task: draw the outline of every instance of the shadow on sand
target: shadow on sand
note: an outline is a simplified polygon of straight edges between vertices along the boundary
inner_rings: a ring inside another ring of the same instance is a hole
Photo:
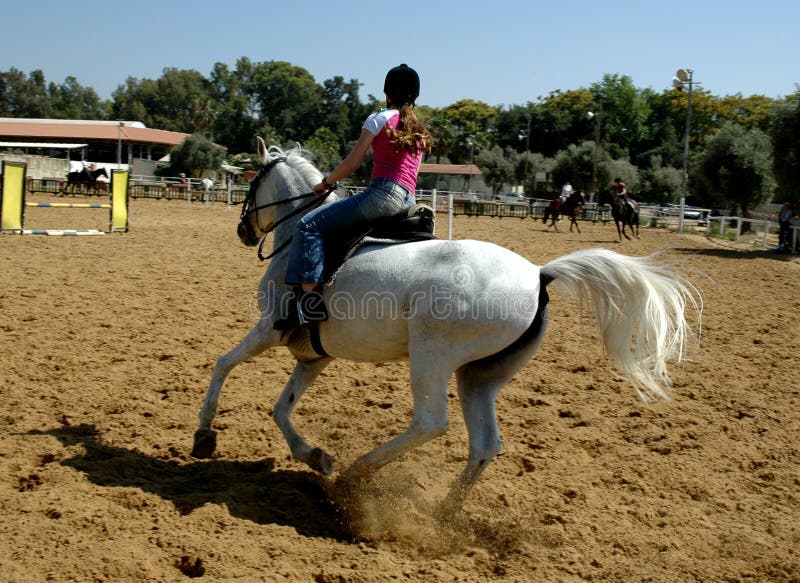
[[[797,254],[787,253],[778,253],[772,250],[738,249],[716,247],[714,248],[675,248],[677,252],[685,254],[692,254],[729,259],[767,259],[784,262],[788,263],[797,258]]]
[[[94,425],[82,424],[43,431],[30,431],[25,435],[45,435],[55,437],[65,446],[82,445],[85,449],[84,453],[60,461],[61,465],[80,471],[93,483],[99,486],[140,488],[172,503],[179,512],[185,515],[206,504],[224,504],[232,515],[261,524],[275,524],[293,527],[304,536],[331,538],[342,541],[351,539],[338,511],[326,492],[323,478],[309,471],[274,470],[274,459],[251,462],[215,460],[181,462],[173,459],[161,460],[137,451],[103,444]]]

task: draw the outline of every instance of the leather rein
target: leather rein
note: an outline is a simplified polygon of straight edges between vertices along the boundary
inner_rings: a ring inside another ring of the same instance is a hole
[[[261,166],[258,173],[251,182],[248,194],[244,201],[242,212],[240,216],[240,223],[243,223],[249,214],[256,213],[256,223],[259,229],[264,232],[258,247],[258,257],[262,261],[272,258],[288,246],[292,240],[292,236],[282,243],[267,256],[262,255],[263,247],[267,237],[276,227],[299,214],[323,204],[329,194],[335,190],[335,185],[323,194],[318,196],[311,192],[255,206],[257,188],[265,175],[277,164],[286,161],[286,157],[278,157]],[[257,211],[274,206],[277,206],[313,197],[314,199],[298,207],[273,223],[269,229],[262,229]]]

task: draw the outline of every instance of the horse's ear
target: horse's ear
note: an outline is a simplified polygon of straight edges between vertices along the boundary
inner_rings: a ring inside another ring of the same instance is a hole
[[[269,156],[267,151],[267,147],[264,140],[259,136],[255,139],[257,139],[257,148],[258,156],[260,160],[262,165],[267,164],[269,160]]]

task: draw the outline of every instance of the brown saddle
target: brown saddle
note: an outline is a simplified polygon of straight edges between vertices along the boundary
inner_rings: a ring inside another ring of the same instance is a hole
[[[394,215],[376,220],[368,224],[355,227],[352,232],[342,237],[339,241],[325,242],[325,277],[326,281],[331,278],[348,258],[365,246],[373,244],[397,244],[434,239],[435,214],[433,208],[424,204],[415,204]]]

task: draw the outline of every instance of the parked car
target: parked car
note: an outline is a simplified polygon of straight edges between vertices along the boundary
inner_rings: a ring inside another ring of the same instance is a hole
[[[703,210],[695,207],[684,206],[684,210],[683,215],[684,219],[695,220],[702,220],[703,216]],[[668,204],[659,208],[658,214],[661,216],[679,216],[680,212],[680,206],[675,204]]]
[[[503,203],[520,203],[527,204],[528,200],[522,195],[523,194],[510,192],[502,194],[496,196],[496,200]]]

